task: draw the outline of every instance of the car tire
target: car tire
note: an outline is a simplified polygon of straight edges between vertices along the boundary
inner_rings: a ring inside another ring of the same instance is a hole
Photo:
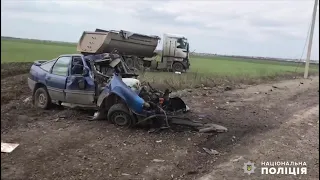
[[[50,107],[51,103],[51,99],[46,89],[42,87],[41,87],[37,89],[34,94],[34,105],[39,108],[44,109],[48,109]]]
[[[128,108],[125,104],[119,103],[118,104],[114,104],[108,111],[107,117],[109,121],[118,126],[129,128],[134,126],[136,121],[135,120],[130,114],[130,112]]]

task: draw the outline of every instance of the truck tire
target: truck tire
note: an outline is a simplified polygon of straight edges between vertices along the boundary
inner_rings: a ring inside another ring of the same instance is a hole
[[[126,57],[125,62],[129,68],[133,68],[135,63],[133,62],[135,61],[131,58],[127,58]]]
[[[136,68],[139,70],[144,70],[144,63],[143,59],[139,58],[135,58],[135,63],[134,61],[135,67]]]
[[[136,121],[135,121],[134,117],[131,116],[129,110],[126,105],[122,103],[117,103],[119,104],[114,104],[108,111],[107,117],[109,121],[110,121],[114,124],[118,126],[124,127],[128,128],[134,126]]]
[[[37,89],[34,94],[34,105],[39,108],[44,109],[48,109],[50,107],[51,103],[51,99],[46,89],[47,88],[41,87]]]
[[[143,66],[147,68],[150,68],[151,66],[151,61],[148,61],[144,60],[143,62]]]
[[[183,72],[185,68],[183,64],[179,62],[174,62],[172,66],[173,73],[174,72]]]

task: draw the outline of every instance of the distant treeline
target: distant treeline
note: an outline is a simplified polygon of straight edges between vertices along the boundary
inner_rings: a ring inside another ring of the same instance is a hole
[[[77,43],[68,42],[60,41],[44,40],[35,39],[21,38],[13,37],[5,36],[1,36],[1,40],[14,40],[29,41],[35,41],[49,43],[54,43],[65,44],[74,45]]]

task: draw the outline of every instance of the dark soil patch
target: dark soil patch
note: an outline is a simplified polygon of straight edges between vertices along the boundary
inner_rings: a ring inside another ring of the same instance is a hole
[[[1,79],[11,76],[15,76],[16,75],[28,73],[32,64],[31,62],[12,62],[8,63],[2,63],[1,66]]]

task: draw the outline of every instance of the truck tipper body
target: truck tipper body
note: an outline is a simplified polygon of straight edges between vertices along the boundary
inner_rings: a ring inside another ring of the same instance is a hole
[[[190,67],[189,58],[189,44],[187,38],[181,35],[164,34],[163,39],[163,46],[161,54],[161,59],[159,62],[159,55],[155,51],[161,39],[160,37],[140,34],[122,30],[118,31],[108,31],[100,29],[96,29],[95,31],[84,31],[77,45],[77,51],[85,55],[105,53],[110,53],[115,49],[122,56],[129,67],[134,67],[139,68],[144,67],[161,70],[181,71],[186,71]]]

